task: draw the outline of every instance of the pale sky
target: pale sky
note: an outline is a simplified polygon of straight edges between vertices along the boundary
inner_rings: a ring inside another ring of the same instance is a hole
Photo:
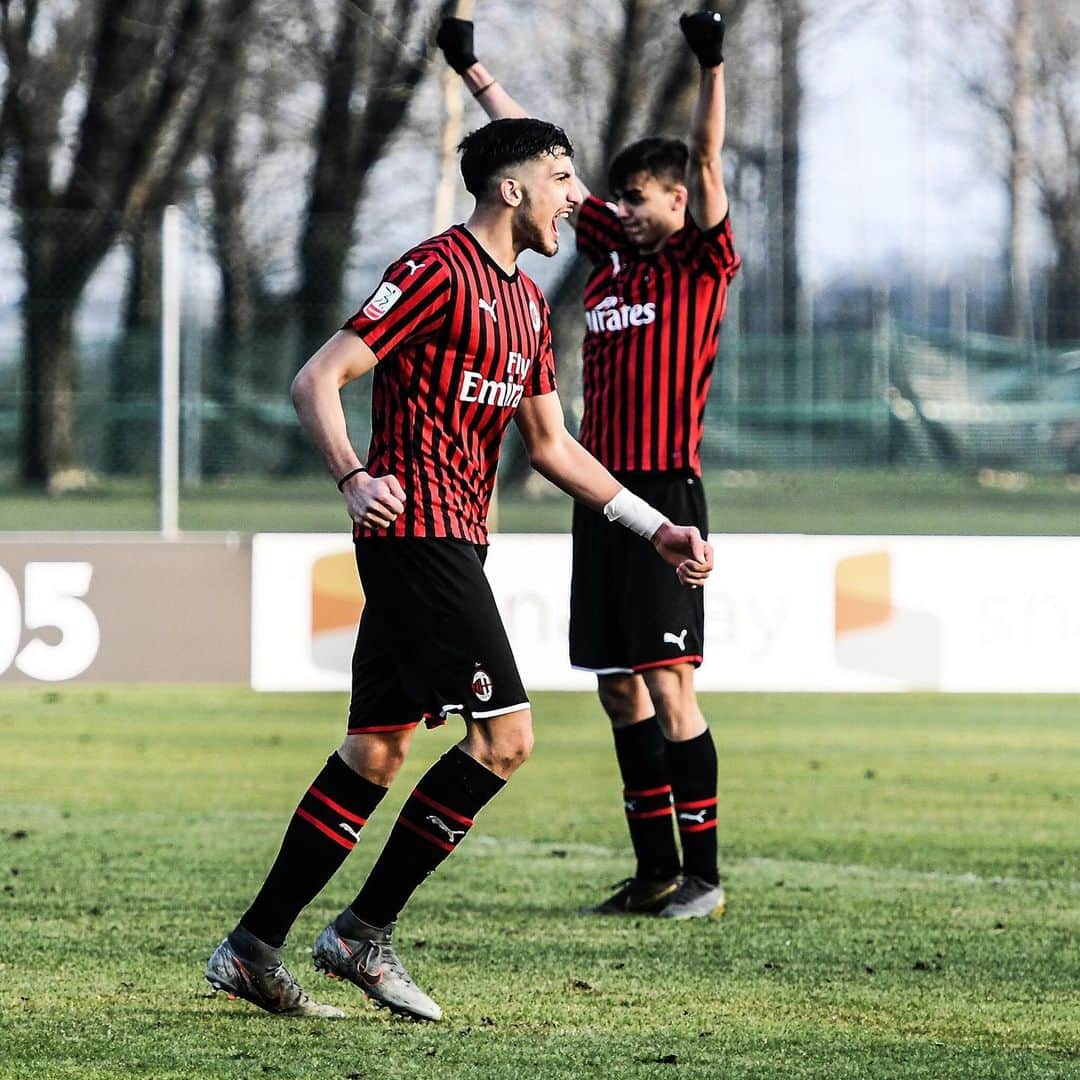
[[[803,71],[810,97],[803,136],[803,257],[808,274],[816,278],[838,269],[880,265],[897,254],[917,264],[948,266],[974,256],[994,258],[1001,250],[1005,195],[997,178],[986,173],[974,147],[973,119],[957,100],[942,92],[942,72],[933,70],[926,50],[903,42],[886,5],[877,4],[872,13],[843,33],[825,36],[807,55]]]

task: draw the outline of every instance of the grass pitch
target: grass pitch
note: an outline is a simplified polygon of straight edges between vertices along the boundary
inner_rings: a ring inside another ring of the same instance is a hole
[[[412,759],[342,871],[294,929],[286,959],[311,991],[349,1012],[346,1022],[278,1020],[211,994],[201,975],[205,959],[261,882],[297,798],[341,733],[341,696],[261,696],[239,689],[8,689],[0,693],[0,1075],[28,1080],[74,1077],[654,1078],[807,1077],[1080,1077],[1080,784],[1080,731],[1075,698],[707,696],[704,701],[722,756],[721,839],[730,911],[714,924],[585,919],[573,913],[629,870],[611,742],[591,695],[536,695],[537,752],[525,769],[484,813],[464,847],[416,894],[397,936],[406,965],[446,1009],[444,1024],[422,1027],[366,1007],[353,988],[314,976],[306,952],[324,922],[352,897],[415,777],[460,733],[460,725],[416,736]]]

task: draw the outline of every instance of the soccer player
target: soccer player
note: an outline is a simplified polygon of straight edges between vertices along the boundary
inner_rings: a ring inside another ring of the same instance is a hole
[[[570,220],[576,226],[578,250],[594,264],[584,295],[586,329],[583,347],[584,411],[579,439],[624,485],[677,520],[694,522],[707,535],[706,504],[701,481],[700,449],[704,414],[729,284],[740,264],[732,240],[721,158],[725,120],[722,16],[706,11],[681,16],[680,27],[701,68],[688,145],[676,140],[648,137],[623,149],[609,166],[608,185],[613,202],[607,204],[581,188],[581,204]],[[696,699],[693,674],[703,655],[704,611],[702,592],[681,589],[587,504],[574,506],[570,650],[573,665],[597,673],[599,698],[611,722],[636,870],[614,894],[589,911],[604,914],[658,913],[661,917],[683,919],[723,914],[725,900],[716,860],[717,759],[713,740]],[[475,56],[472,22],[446,18],[437,39],[448,60],[491,118],[522,116],[524,111]],[[680,859],[672,819],[682,842]]]
[[[366,599],[355,644],[347,735],[300,800],[269,875],[247,912],[207,962],[206,977],[213,986],[277,1014],[337,1017],[341,1011],[310,1000],[281,961],[288,930],[343,862],[402,765],[417,727],[441,725],[450,712],[464,716],[466,736],[427,771],[410,795],[357,898],[319,935],[312,952],[315,968],[353,983],[377,1004],[419,1019],[439,1020],[442,1009],[412,981],[391,943],[396,918],[413,892],[465,838],[477,815],[529,755],[533,741],[529,703],[484,571],[487,514],[503,432],[514,417],[534,467],[576,499],[649,540],[681,587],[698,588],[711,570],[712,553],[695,526],[677,526],[618,482],[566,431],[555,385],[547,306],[539,289],[515,264],[524,249],[552,256],[559,246],[559,222],[577,208],[571,145],[560,128],[537,120],[509,119],[488,124],[463,140],[461,170],[477,206],[468,221],[418,245],[392,264],[360,310],[304,364],[291,392],[299,417],[337,482],[352,521],[357,564]],[[373,371],[371,444],[363,465],[349,441],[339,393],[343,385]]]

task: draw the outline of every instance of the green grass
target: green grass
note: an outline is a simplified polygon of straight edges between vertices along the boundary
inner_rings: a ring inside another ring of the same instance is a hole
[[[309,986],[350,1013],[347,1021],[282,1022],[210,994],[200,975],[206,956],[245,906],[268,866],[294,802],[340,734],[344,703],[338,695],[257,695],[240,689],[8,689],[0,693],[0,1074],[22,1080],[103,1077],[514,1077],[800,1077],[1055,1078],[1080,1076],[1080,857],[1077,849],[1080,737],[1075,698],[709,695],[703,700],[721,751],[723,866],[730,894],[729,914],[709,925],[585,919],[572,914],[629,869],[610,738],[591,695],[536,695],[536,756],[485,813],[464,847],[416,894],[397,934],[406,963],[447,1012],[440,1026],[411,1025],[370,1009],[348,985],[314,980],[304,952],[325,921],[351,898],[412,781],[460,733],[460,726],[418,735],[411,761],[348,863],[297,925],[287,956]]]
[[[718,532],[800,532],[834,534],[879,534],[1074,535],[1080,515],[1080,484],[1061,475],[986,474],[861,471],[778,473],[710,471],[706,476],[712,526]],[[344,522],[343,508],[328,479],[279,480],[244,477],[186,489],[181,497],[180,522],[182,529],[221,531],[342,531]],[[108,481],[93,491],[49,497],[0,486],[0,530],[155,530],[159,522],[155,490],[149,481]],[[569,531],[571,501],[542,483],[539,497],[504,496],[500,499],[498,525],[502,531]]]

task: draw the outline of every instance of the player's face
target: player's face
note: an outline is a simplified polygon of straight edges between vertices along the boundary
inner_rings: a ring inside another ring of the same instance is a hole
[[[660,179],[647,172],[639,172],[629,177],[624,188],[615,193],[617,216],[630,243],[646,252],[657,250],[675,232],[685,225],[687,190],[684,185],[671,183]]]
[[[513,224],[516,247],[520,250],[530,249],[550,257],[559,250],[559,220],[568,216],[578,205],[576,178],[572,160],[561,152],[557,155],[544,155],[527,163],[522,168],[523,198],[515,213]]]

